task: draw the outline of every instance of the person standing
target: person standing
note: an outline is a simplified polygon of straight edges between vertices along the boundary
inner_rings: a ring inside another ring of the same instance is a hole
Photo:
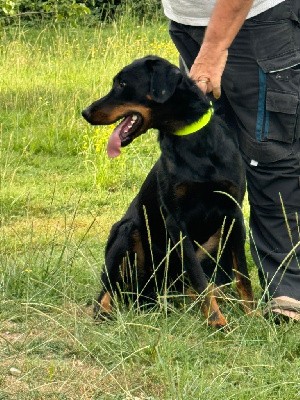
[[[300,103],[300,0],[162,0],[164,12],[170,21],[169,33],[180,54],[182,65],[203,92],[214,98],[215,109],[237,133],[240,148],[245,164],[250,212],[250,228],[251,252],[257,266],[267,305],[265,313],[279,319],[300,320]]]

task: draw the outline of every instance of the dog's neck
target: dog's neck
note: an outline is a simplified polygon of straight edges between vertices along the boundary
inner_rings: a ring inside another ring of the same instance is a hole
[[[212,105],[207,98],[190,78],[184,76],[182,80],[171,97],[166,103],[165,107],[158,103],[154,110],[155,118],[152,119],[158,122],[153,128],[158,129],[161,135],[184,136],[197,132],[206,126],[209,122],[213,114],[212,112]]]
[[[179,136],[184,136],[189,135],[195,133],[199,131],[207,125],[210,121],[214,112],[212,105],[210,102],[211,106],[206,113],[201,116],[198,120],[179,129],[173,133],[174,135]]]

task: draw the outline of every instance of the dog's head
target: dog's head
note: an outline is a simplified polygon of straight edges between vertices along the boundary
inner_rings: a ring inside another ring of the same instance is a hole
[[[151,128],[157,128],[153,114],[166,102],[171,98],[183,77],[179,69],[168,61],[156,56],[148,56],[137,60],[124,68],[114,77],[112,88],[108,94],[102,98],[94,102],[82,112],[83,117],[92,125],[109,125],[121,120],[113,132],[109,140],[108,147],[108,156],[113,157],[120,155],[120,148],[128,145],[134,139]]]

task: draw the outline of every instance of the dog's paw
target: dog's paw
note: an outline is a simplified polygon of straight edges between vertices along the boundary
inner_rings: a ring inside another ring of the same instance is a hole
[[[99,323],[102,322],[109,320],[110,320],[113,318],[111,308],[109,311],[102,306],[102,304],[97,301],[94,304],[93,311],[93,315],[94,321]]]
[[[101,307],[97,306],[95,306],[93,312],[93,317],[95,322],[98,323],[99,323],[111,320],[113,319],[112,313],[104,312],[106,311],[101,310]]]
[[[223,329],[229,326],[226,319],[221,312],[213,312],[208,318],[208,325],[214,328],[219,329]]]

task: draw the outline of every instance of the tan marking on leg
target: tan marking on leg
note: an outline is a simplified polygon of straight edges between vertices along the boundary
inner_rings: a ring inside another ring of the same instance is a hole
[[[199,296],[199,295],[192,287],[188,287],[186,291],[186,294],[191,300],[195,302]]]
[[[112,300],[111,296],[109,292],[106,292],[102,298],[100,304],[101,311],[105,312],[106,313],[111,313],[112,309],[111,300]]]
[[[220,310],[216,299],[214,295],[215,286],[211,284],[208,288],[208,293],[205,298],[201,306],[201,309],[210,326],[221,327],[227,325],[227,320],[223,315]],[[194,301],[197,301],[199,294],[192,288],[188,288],[186,292],[189,297]]]
[[[242,301],[242,306],[244,310],[245,313],[247,314],[251,313],[254,309],[255,307],[254,298],[252,290],[251,283],[250,279],[249,279],[241,274],[238,269],[238,264],[236,254],[232,251],[233,263],[234,271],[236,279],[236,284],[238,293]]]
[[[135,230],[132,235],[133,241],[134,242],[133,247],[133,251],[136,253],[137,257],[137,266],[143,268],[145,264],[145,255],[140,234],[138,230]]]
[[[214,286],[209,285],[208,289],[208,293],[206,296],[202,305],[202,311],[204,315],[207,319],[210,326],[219,327],[223,327],[227,325],[227,321],[226,319],[220,310],[216,299],[214,295]]]
[[[199,261],[201,261],[206,258],[207,258],[209,254],[213,253],[218,247],[220,239],[221,233],[221,229],[220,229],[212,235],[205,243],[200,246],[202,247],[198,247],[196,251],[196,255]]]

